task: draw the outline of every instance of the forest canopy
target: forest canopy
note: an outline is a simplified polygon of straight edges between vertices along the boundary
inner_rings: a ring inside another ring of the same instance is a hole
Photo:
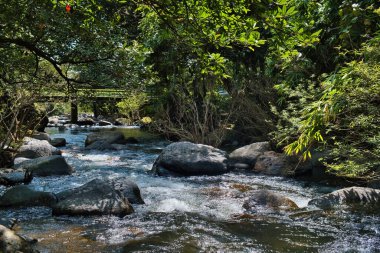
[[[145,107],[146,114],[154,119],[153,124],[156,130],[173,139],[182,139],[219,146],[237,140],[241,145],[268,139],[289,155],[296,154],[307,160],[316,152],[324,153],[324,163],[331,172],[348,177],[372,178],[379,175],[380,145],[379,116],[379,47],[380,3],[375,0],[361,1],[265,0],[209,1],[185,0],[181,1],[167,0],[74,0],[68,1],[13,0],[0,3],[0,95],[13,102],[12,111],[4,98],[0,104],[2,148],[17,146],[17,142],[28,128],[25,121],[9,122],[10,116],[22,114],[23,108],[37,99],[37,95],[55,90],[65,90],[69,96],[82,88],[120,88],[128,90],[135,98],[144,93],[144,103],[134,103]],[[131,108],[126,98],[120,108]],[[141,115],[127,111],[131,118]]]

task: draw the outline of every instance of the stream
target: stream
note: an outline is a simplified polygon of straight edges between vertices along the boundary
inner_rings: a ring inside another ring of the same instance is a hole
[[[60,132],[55,128],[47,128],[52,138],[63,137],[69,144],[62,149],[64,158],[77,170],[73,175],[57,177],[34,178],[30,185],[33,189],[57,193],[64,190],[80,186],[96,178],[106,178],[129,177],[139,185],[145,205],[133,205],[135,213],[121,218],[114,216],[92,216],[86,217],[52,216],[49,208],[28,208],[0,210],[0,218],[19,218],[18,234],[38,239],[37,249],[41,252],[179,252],[187,253],[196,252],[380,252],[380,215],[368,215],[353,213],[344,210],[316,215],[299,215],[289,212],[260,209],[248,215],[242,205],[252,189],[268,189],[286,196],[293,200],[300,207],[305,207],[310,199],[333,189],[308,182],[294,180],[289,178],[265,176],[237,170],[220,176],[168,177],[157,177],[148,172],[157,157],[168,142],[146,133],[137,128],[120,128],[126,137],[136,137],[140,144],[128,144],[127,150],[107,151],[84,150],[84,142],[88,134],[97,129],[70,129]],[[0,195],[5,191],[5,187],[0,187]]]

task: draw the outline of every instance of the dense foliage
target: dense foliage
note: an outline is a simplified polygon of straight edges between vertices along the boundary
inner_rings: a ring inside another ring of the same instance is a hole
[[[298,48],[299,54],[296,58],[291,58],[282,65],[282,71],[278,76],[279,83],[276,87],[280,95],[279,103],[275,110],[279,117],[278,129],[274,134],[275,138],[288,154],[302,154],[303,159],[308,159],[316,149],[324,153],[324,163],[330,171],[342,176],[370,178],[379,173],[379,130],[378,126],[379,114],[378,96],[379,92],[378,66],[379,60],[376,51],[379,45],[379,4],[376,0],[357,3],[353,1],[322,1],[324,2],[304,5],[303,14],[315,20],[314,27],[321,30],[319,43],[312,48]]]
[[[379,171],[379,97],[379,67],[378,62],[380,11],[379,1],[327,0],[242,0],[234,1],[114,0],[26,1],[1,2],[0,25],[0,76],[1,93],[13,96],[16,102],[16,94],[23,94],[24,101],[33,101],[38,94],[55,89],[67,91],[75,102],[75,90],[86,88],[125,88],[131,91],[130,95],[118,104],[119,111],[132,121],[142,116],[150,116],[156,129],[169,137],[216,145],[235,140],[242,144],[270,138],[289,154],[301,154],[305,160],[315,152],[324,151],[326,166],[336,174],[353,177],[371,177]],[[6,104],[2,102],[1,113],[5,115]],[[72,12],[64,11],[67,4],[71,5]],[[3,127],[0,132],[4,134],[8,130]]]

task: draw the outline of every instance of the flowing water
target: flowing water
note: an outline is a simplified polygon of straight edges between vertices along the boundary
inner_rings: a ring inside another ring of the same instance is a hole
[[[268,189],[286,196],[294,201],[301,207],[305,207],[311,198],[323,194],[322,191],[331,190],[321,186],[286,178],[264,176],[241,171],[236,171],[218,176],[204,176],[173,178],[155,176],[148,173],[161,150],[169,143],[144,133],[138,129],[126,128],[121,130],[128,137],[132,136],[140,140],[139,144],[129,144],[126,149],[117,151],[89,151],[83,149],[86,135],[90,133],[89,129],[74,129],[59,133],[57,129],[48,129],[52,137],[65,137],[68,143],[67,147],[63,148],[63,155],[76,170],[73,175],[60,177],[34,178],[30,186],[35,189],[57,193],[61,191],[79,186],[95,178],[106,178],[129,177],[139,185],[146,205],[134,205],[135,213],[121,218],[113,216],[72,217],[66,216],[53,217],[49,208],[33,208],[0,210],[0,218],[19,218],[18,233],[39,240],[37,248],[40,252],[190,252],[380,252],[380,214],[374,215],[356,214],[344,211],[317,214],[276,211],[263,208],[254,213],[246,213],[242,205],[253,189]],[[0,193],[4,192],[5,188],[0,188]]]

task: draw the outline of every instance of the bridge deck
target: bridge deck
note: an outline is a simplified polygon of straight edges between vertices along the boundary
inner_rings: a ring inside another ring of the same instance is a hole
[[[37,98],[38,102],[56,102],[60,101],[65,102],[69,101],[75,98],[82,100],[120,100],[127,97],[130,93],[130,91],[119,89],[80,89],[74,94],[68,94],[65,92],[60,92],[56,91],[42,94]]]

